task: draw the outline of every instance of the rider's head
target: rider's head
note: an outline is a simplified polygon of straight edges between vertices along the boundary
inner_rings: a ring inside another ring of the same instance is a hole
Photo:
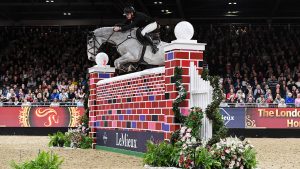
[[[122,15],[125,15],[127,19],[132,19],[134,15],[135,11],[135,9],[131,6],[127,7],[125,7],[124,10],[124,14]]]

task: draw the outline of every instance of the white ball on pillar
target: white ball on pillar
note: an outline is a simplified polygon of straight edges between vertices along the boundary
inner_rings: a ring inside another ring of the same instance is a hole
[[[101,52],[97,54],[96,57],[95,61],[97,65],[97,66],[101,67],[105,67],[107,64],[109,60],[109,58],[107,54],[103,52]]]
[[[178,41],[179,40],[191,40],[194,34],[194,29],[191,23],[190,23],[186,21],[182,21],[180,22],[175,26],[174,33]]]

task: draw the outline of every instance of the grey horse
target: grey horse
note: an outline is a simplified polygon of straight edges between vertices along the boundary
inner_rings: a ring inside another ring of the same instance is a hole
[[[92,38],[88,40],[87,48],[88,60],[95,60],[96,53],[94,53],[95,49],[99,49],[102,44],[106,42],[112,43],[116,46],[118,53],[122,56],[114,61],[115,68],[119,69],[123,65],[127,63],[135,63],[139,61],[142,53],[143,45],[137,40],[136,35],[137,28],[123,32],[113,32],[113,27],[103,27],[97,29],[93,31],[94,36],[96,39],[92,39]],[[147,46],[144,57],[144,61],[150,65],[155,65],[159,66],[164,65],[164,60],[165,62],[163,46],[168,43],[164,42],[160,42],[158,46],[159,50],[156,54],[153,54],[150,46]],[[95,44],[94,40],[98,41]]]

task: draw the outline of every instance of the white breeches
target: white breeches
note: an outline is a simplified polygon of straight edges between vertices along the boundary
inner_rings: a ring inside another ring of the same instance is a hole
[[[147,33],[154,31],[156,28],[157,30],[158,24],[157,26],[157,22],[153,22],[151,23],[146,26],[145,27],[141,32],[141,33],[143,36]]]

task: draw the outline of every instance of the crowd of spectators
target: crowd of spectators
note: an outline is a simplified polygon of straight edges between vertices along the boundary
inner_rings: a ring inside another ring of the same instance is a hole
[[[24,27],[1,27],[0,35],[0,59],[0,105],[54,105],[70,104],[82,106],[85,100],[87,79],[88,78],[87,69],[93,64],[87,59],[86,52],[86,35],[81,29],[73,28],[60,29],[56,28]]]
[[[272,106],[286,107],[293,106],[300,107],[300,53],[300,29],[288,27],[283,25],[279,27],[259,26],[255,26],[250,28],[246,27],[237,27],[226,25],[228,26],[212,27],[209,29],[199,29],[198,39],[208,44],[206,49],[205,58],[208,64],[210,73],[221,76],[223,95],[224,99],[222,105],[225,106],[232,104],[238,105],[253,104],[264,106],[268,106],[276,104]]]
[[[231,103],[248,104],[258,104],[262,105],[275,104],[280,107],[284,107],[294,103],[298,108],[300,105],[300,29],[289,27],[283,25],[278,27],[262,26],[244,26],[238,27],[230,25],[221,26],[211,25],[207,27],[196,27],[194,38],[198,39],[198,41],[207,43],[205,54],[205,60],[211,74],[221,76],[222,89],[224,98],[222,104],[226,106]],[[55,105],[69,103],[74,103],[82,106],[86,94],[85,92],[88,76],[87,69],[95,63],[88,60],[86,54],[86,29],[75,27],[0,27],[0,104],[20,105],[41,104],[51,104]],[[174,39],[174,35],[169,27],[163,27],[161,34],[162,40],[169,42]]]

